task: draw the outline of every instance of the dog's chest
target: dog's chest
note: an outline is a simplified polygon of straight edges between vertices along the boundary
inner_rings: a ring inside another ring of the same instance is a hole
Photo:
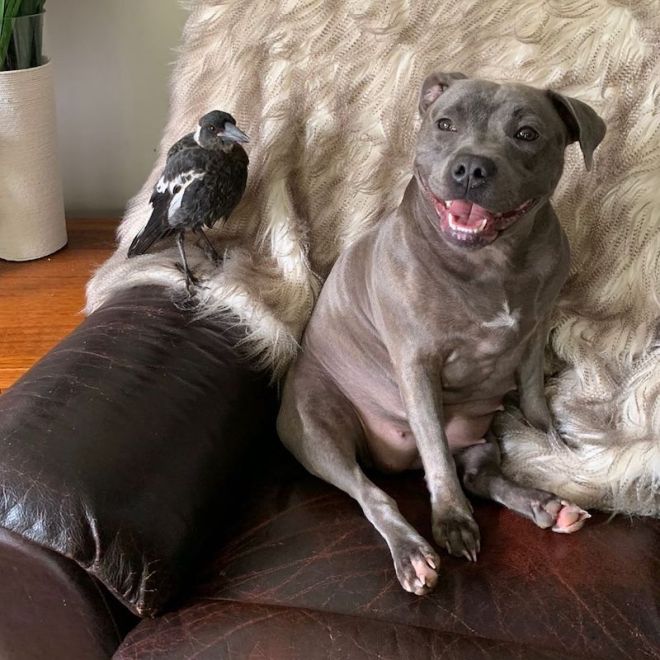
[[[447,390],[478,389],[487,392],[491,387],[496,389],[512,387],[514,372],[520,361],[526,344],[535,325],[523,308],[504,298],[489,309],[480,320],[470,319],[458,325],[459,332],[454,333],[443,359],[441,368],[443,385]]]
[[[501,329],[507,330],[511,333],[516,333],[520,328],[521,308],[511,308],[508,299],[505,298],[496,312],[492,314],[490,318],[486,318],[482,323],[485,328],[497,331]]]

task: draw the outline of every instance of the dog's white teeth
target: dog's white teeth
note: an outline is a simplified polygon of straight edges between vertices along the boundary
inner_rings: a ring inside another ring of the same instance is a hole
[[[467,227],[458,225],[453,214],[449,213],[447,215],[449,225],[451,229],[464,235],[480,233],[485,228],[488,221],[487,218],[483,218],[478,226],[474,227]]]
[[[444,203],[446,208],[449,209],[451,207],[452,201],[453,200],[446,200]]]

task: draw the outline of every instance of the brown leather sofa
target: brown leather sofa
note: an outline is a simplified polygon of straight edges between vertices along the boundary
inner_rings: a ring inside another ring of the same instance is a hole
[[[660,658],[660,521],[596,515],[578,535],[563,536],[539,529],[492,503],[475,502],[476,516],[482,530],[483,548],[477,564],[446,557],[438,591],[422,598],[406,594],[399,587],[386,546],[350,498],[309,475],[281,449],[273,431],[277,391],[234,350],[243,333],[233,322],[196,321],[172,304],[164,290],[154,287],[129,289],[98,310],[0,399],[0,656],[3,660],[129,658],[405,659],[448,658]],[[421,474],[374,478],[396,498],[404,514],[430,539],[428,502]]]

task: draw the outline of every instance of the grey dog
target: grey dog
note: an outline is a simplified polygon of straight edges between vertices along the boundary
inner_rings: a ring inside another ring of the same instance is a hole
[[[433,548],[401,515],[395,502],[366,477],[359,463],[390,472],[423,468],[431,500],[433,537],[438,545],[452,554],[476,560],[481,538],[460,481],[469,492],[496,500],[542,527],[568,533],[580,529],[588,513],[549,492],[524,487],[508,479],[501,471],[499,449],[490,429],[494,413],[502,408],[504,396],[517,388],[521,412],[532,426],[550,432],[553,423],[543,391],[543,358],[550,312],[569,271],[569,245],[549,200],[562,174],[565,145],[579,140],[587,168],[606,131],[604,123],[587,104],[551,91],[473,79],[457,73],[434,73],[425,80],[420,94],[421,123],[412,178],[399,207],[340,255],[324,286],[304,336],[302,349],[285,380],[277,429],[284,444],[309,471],[351,495],[388,544],[401,586],[414,594],[425,594],[436,585],[440,560]]]

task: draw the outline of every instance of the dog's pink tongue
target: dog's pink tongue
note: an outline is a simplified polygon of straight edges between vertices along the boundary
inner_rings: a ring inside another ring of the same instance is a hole
[[[483,219],[493,220],[492,214],[487,210],[477,205],[465,200],[453,200],[448,208],[448,212],[452,214],[457,222],[467,227],[478,226],[482,223]]]

